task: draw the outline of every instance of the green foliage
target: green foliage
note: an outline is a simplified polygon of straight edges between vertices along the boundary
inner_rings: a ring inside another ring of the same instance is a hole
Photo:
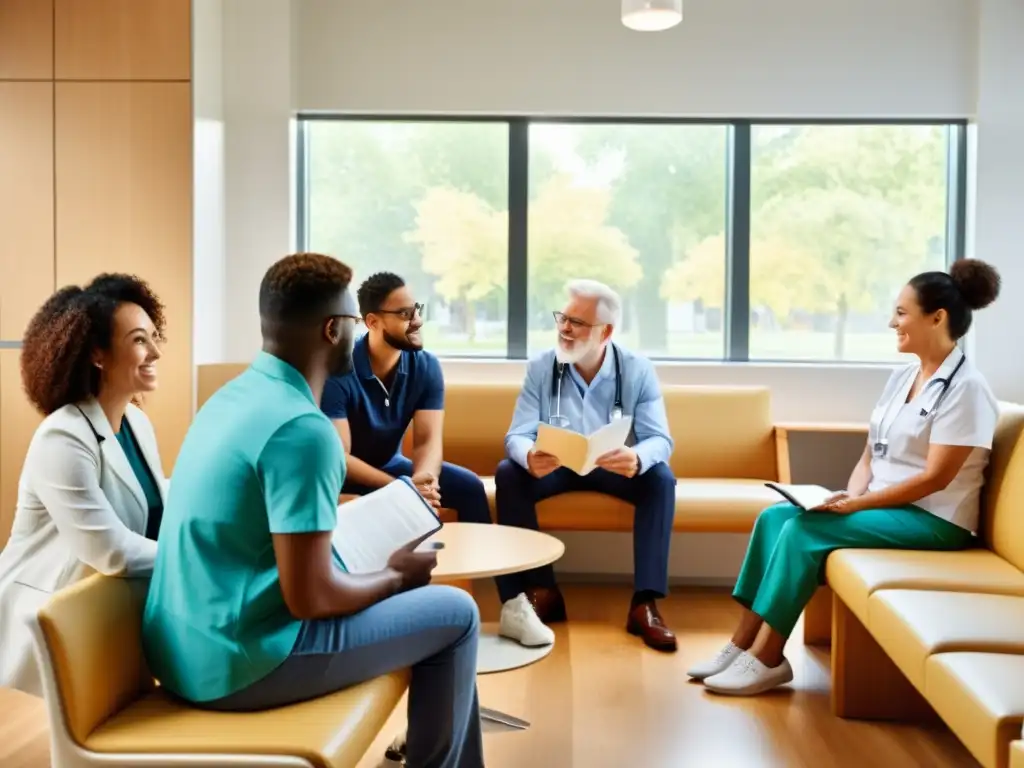
[[[917,271],[943,265],[946,202],[945,129],[898,126],[760,126],[753,131],[750,291],[752,309],[770,312],[776,326],[796,328],[810,316],[834,316],[834,355],[842,358],[849,314],[885,312],[902,283]],[[589,125],[567,128],[560,145],[548,153],[531,131],[529,237],[529,301],[533,313],[559,306],[567,279],[591,276],[618,288],[633,308],[640,345],[644,349],[667,349],[665,303],[699,300],[704,307],[722,307],[725,302],[726,128],[713,125]],[[507,289],[508,213],[507,127],[502,124],[311,123],[310,245],[353,264],[359,280],[380,267],[399,272],[420,292],[443,296],[473,335],[474,305],[500,308]]]
[[[706,239],[724,232],[725,218],[726,131],[723,126],[633,125],[592,125],[582,130],[578,150],[591,164],[618,161],[621,170],[611,181],[612,201],[609,220],[627,234],[630,243],[640,252],[645,275],[633,298],[636,305],[641,347],[645,349],[664,349],[667,343],[665,302],[661,290],[666,271],[672,266],[674,253],[687,251]]]
[[[640,279],[641,272],[636,253],[621,231],[605,223],[610,196],[607,190],[576,186],[558,175],[545,184],[531,207],[529,223],[529,277],[531,294],[547,305],[556,307],[560,305],[565,284],[569,279],[585,276],[630,287]],[[422,269],[438,278],[434,288],[448,301],[478,301],[505,291],[507,275],[507,211],[495,210],[471,193],[438,187],[430,189],[417,207],[416,229],[407,235],[408,241],[417,245],[423,253]]]
[[[404,235],[407,241],[418,246],[422,254],[422,270],[437,277],[434,289],[449,302],[460,300],[478,301],[505,290],[507,279],[507,212],[494,210],[482,199],[471,193],[443,187],[429,189],[417,206],[416,229]]]
[[[555,176],[546,182],[531,205],[528,225],[529,279],[531,298],[541,306],[553,309],[560,308],[565,299],[564,290],[568,280],[584,277],[601,281],[627,291],[641,279],[643,273],[638,259],[639,255],[621,230],[607,223],[611,194],[608,189],[574,185],[565,176]]]
[[[755,130],[752,188],[750,287],[752,308],[765,307],[784,325],[794,312],[832,314],[836,316],[834,356],[843,358],[845,325],[850,312],[881,312],[892,302],[901,284],[919,270],[942,267],[945,221],[945,136],[941,129],[894,126],[829,126]],[[723,307],[725,298],[725,245],[723,237],[712,237],[685,249],[665,276],[660,295],[672,301],[702,300],[706,306]]]

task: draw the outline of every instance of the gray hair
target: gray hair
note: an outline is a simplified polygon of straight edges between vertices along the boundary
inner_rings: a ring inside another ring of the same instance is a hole
[[[620,324],[622,313],[622,304],[618,293],[605,284],[595,280],[587,279],[579,279],[568,282],[567,291],[570,297],[597,300],[597,315],[599,323],[606,323],[616,327]]]

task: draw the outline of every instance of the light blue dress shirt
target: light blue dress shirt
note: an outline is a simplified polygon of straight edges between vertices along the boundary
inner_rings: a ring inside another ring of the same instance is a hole
[[[567,366],[562,383],[559,409],[555,405],[552,385],[555,356],[553,348],[530,360],[522,389],[517,400],[511,426],[506,436],[506,451],[509,457],[523,467],[527,467],[527,456],[537,437],[538,423],[548,423],[552,412],[568,419],[568,428],[586,435],[611,422],[615,396],[615,367],[613,349],[608,345],[602,365],[589,386],[572,365]],[[675,445],[669,431],[664,402],[656,374],[650,360],[617,347],[621,357],[622,397],[623,415],[633,417],[632,429],[627,442],[639,455],[642,473],[658,462],[667,462]]]

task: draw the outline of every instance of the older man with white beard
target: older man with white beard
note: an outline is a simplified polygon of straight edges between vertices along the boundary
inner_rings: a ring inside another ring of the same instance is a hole
[[[675,506],[675,478],[667,463],[673,447],[659,384],[651,362],[612,343],[613,334],[621,319],[621,300],[614,290],[594,280],[578,280],[568,284],[568,300],[563,309],[554,313],[558,333],[555,347],[531,360],[506,439],[507,457],[496,472],[496,504],[499,524],[538,529],[536,504],[543,499],[574,491],[593,491],[617,497],[634,505],[634,591],[625,628],[656,650],[676,651],[676,637],[662,619],[655,600],[668,594],[668,561]],[[565,604],[550,566],[497,579],[502,603],[501,634],[526,644],[550,642],[548,623],[566,620]],[[625,445],[600,455],[593,470],[581,475],[559,463],[556,457],[536,449],[539,423],[549,424],[589,435],[618,418],[632,419]]]

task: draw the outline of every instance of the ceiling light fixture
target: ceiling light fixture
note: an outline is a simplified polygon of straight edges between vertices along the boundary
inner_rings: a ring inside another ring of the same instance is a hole
[[[682,0],[622,0],[621,7],[621,20],[626,27],[638,31],[662,31],[675,26],[682,21]]]

